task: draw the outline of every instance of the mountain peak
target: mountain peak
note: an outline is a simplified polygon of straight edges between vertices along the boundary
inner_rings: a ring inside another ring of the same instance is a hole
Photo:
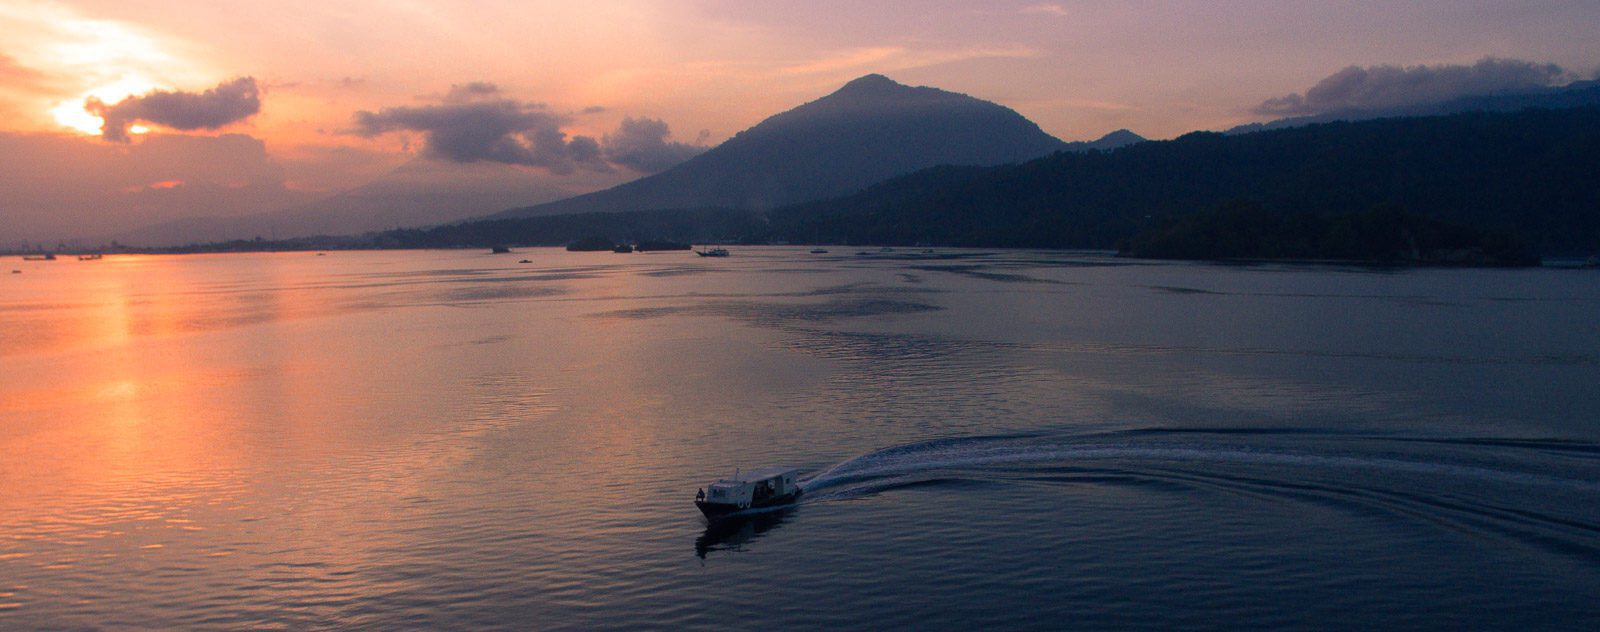
[[[833,95],[871,96],[889,94],[910,88],[891,79],[884,75],[875,73],[866,75],[850,81],[837,90]]]
[[[1094,141],[1077,141],[1066,144],[1065,151],[1080,152],[1094,150],[1110,150],[1145,141],[1145,138],[1127,129],[1120,129],[1109,133]]]
[[[1100,145],[1112,145],[1119,146],[1141,142],[1148,140],[1143,137],[1125,128],[1108,133],[1093,143]]]
[[[831,94],[770,117],[696,157],[662,172],[606,190],[539,206],[506,211],[504,217],[567,213],[706,207],[760,209],[839,196],[857,191],[881,180],[938,165],[998,165],[1033,159],[1062,149],[1066,145],[1008,107],[931,87],[906,86],[880,74],[869,74],[850,81]]]
[[[902,85],[886,76],[878,73],[871,73],[847,82],[844,87],[859,86],[897,86]]]

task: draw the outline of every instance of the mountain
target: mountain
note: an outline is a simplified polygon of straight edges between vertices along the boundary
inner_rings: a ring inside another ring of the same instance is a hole
[[[1001,247],[1110,248],[1138,232],[1173,216],[1213,209],[1232,200],[1254,200],[1270,213],[1328,216],[1365,212],[1384,204],[1467,228],[1514,231],[1543,255],[1600,253],[1600,249],[1600,106],[1330,123],[1238,135],[1197,131],[1170,141],[1147,141],[1109,152],[1061,153],[1019,165],[996,167],[939,167],[896,178],[843,198],[793,206],[769,212],[770,240],[892,245],[927,244]]]
[[[1600,106],[1330,123],[1239,135],[1197,131],[1169,141],[1144,141],[1112,151],[1060,152],[1021,164],[997,166],[939,166],[890,179],[851,195],[765,211],[705,208],[574,214],[474,221],[422,230],[394,230],[366,237],[361,245],[384,248],[485,247],[492,245],[550,245],[593,234],[615,240],[652,239],[725,243],[760,242],[1106,249],[1127,245],[1150,256],[1240,256],[1357,257],[1460,264],[1519,263],[1526,255],[1590,256],[1600,248]]]
[[[1073,141],[1065,144],[1064,151],[1072,152],[1101,151],[1107,151],[1133,144],[1146,141],[1147,139],[1127,129],[1120,129],[1107,134],[1099,139],[1092,141]]]
[[[575,213],[711,207],[760,209],[844,195],[885,179],[937,165],[992,165],[1016,163],[1069,148],[1012,109],[964,95],[932,88],[905,86],[877,73],[851,81],[832,94],[771,117],[698,156],[669,170],[612,188],[551,203],[508,210],[491,217],[519,217]],[[1114,135],[1113,143],[1127,138],[1123,135]]]
[[[1231,128],[1224,133],[1239,134],[1338,121],[1354,121],[1381,118],[1435,116],[1468,112],[1513,112],[1531,108],[1556,109],[1595,106],[1600,106],[1600,80],[1574,82],[1568,85],[1461,97],[1441,102],[1382,109],[1352,109],[1307,116],[1293,117],[1262,123],[1252,123]]]

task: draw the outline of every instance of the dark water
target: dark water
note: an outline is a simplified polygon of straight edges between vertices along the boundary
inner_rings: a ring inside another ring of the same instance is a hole
[[[812,255],[803,249],[742,248],[723,261],[680,254],[402,252],[111,258],[102,261],[8,262],[23,273],[0,278],[0,629],[37,628],[767,628],[776,629],[1475,628],[1594,629],[1600,617],[1600,276],[1586,270],[1383,270],[1147,264],[1056,253],[947,251]],[[736,468],[791,464],[807,471],[802,503],[709,527],[690,504],[695,488]]]

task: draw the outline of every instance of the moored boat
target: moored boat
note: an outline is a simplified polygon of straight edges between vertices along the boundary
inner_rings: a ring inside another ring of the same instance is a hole
[[[774,467],[741,474],[737,472],[733,477],[719,480],[706,486],[697,492],[695,504],[709,519],[749,509],[782,505],[794,502],[803,493],[797,482],[798,470]]]
[[[695,252],[700,256],[705,257],[726,257],[730,255],[728,250],[719,247],[719,248],[703,249]]]

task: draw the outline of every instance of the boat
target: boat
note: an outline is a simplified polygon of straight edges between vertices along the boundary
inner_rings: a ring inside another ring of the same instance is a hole
[[[51,253],[44,253],[46,254],[32,255],[24,255],[22,260],[37,261],[51,261],[56,260],[56,256]]]
[[[630,253],[634,252],[634,247],[628,244],[621,244],[616,246],[611,250],[615,253]]]
[[[810,251],[811,254],[827,254],[829,251],[823,248],[817,248]]]
[[[748,509],[786,505],[793,502],[803,493],[797,482],[798,470],[779,467],[773,467],[742,474],[737,472],[730,478],[722,479],[708,485],[697,492],[695,504],[707,518],[717,518]]]
[[[728,250],[718,247],[720,248],[703,249],[695,252],[700,256],[705,257],[726,257],[730,255]]]
[[[80,255],[76,258],[81,261],[88,261],[99,260],[103,258],[103,255],[96,253],[97,254]]]
[[[497,245],[491,247],[491,254],[506,254],[512,252],[508,246],[501,245]]]

